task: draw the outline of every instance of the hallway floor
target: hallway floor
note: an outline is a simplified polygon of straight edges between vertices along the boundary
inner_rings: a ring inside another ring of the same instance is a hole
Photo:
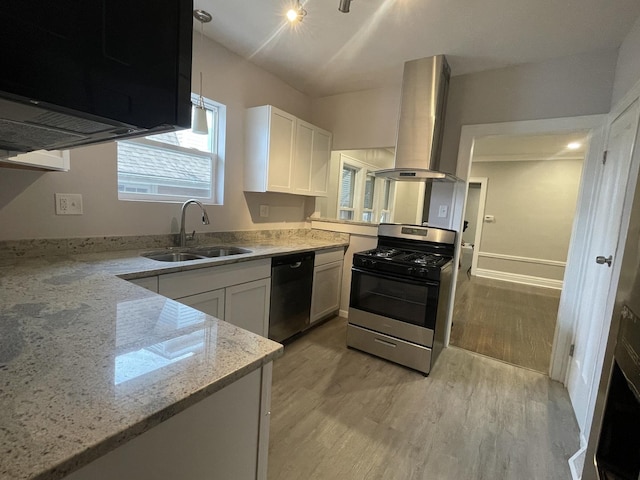
[[[536,287],[477,277],[469,278],[461,273],[459,277],[453,316],[450,344],[471,351],[546,374],[549,370],[552,346],[561,291],[547,288]]]

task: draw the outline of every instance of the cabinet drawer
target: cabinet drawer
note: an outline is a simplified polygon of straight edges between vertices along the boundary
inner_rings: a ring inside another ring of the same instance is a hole
[[[317,251],[315,255],[315,259],[314,266],[318,266],[337,261],[342,261],[344,256],[344,248],[340,247],[336,249]]]
[[[347,345],[357,349],[395,362],[425,373],[429,372],[431,361],[431,349],[366,329],[348,323],[347,332]]]
[[[159,276],[159,294],[174,299],[218,289],[263,278],[270,278],[271,268],[271,259],[261,259],[257,260],[224,265],[168,274]]]

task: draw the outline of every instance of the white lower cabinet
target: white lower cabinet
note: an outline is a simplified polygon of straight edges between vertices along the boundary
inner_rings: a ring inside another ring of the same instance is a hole
[[[158,279],[159,293],[237,326],[266,337],[268,333],[268,324],[270,293],[270,281],[271,263],[270,259],[257,260],[162,275]]]
[[[224,319],[230,323],[263,336],[268,336],[269,307],[270,299],[270,278],[266,278],[225,288],[224,313]]]
[[[153,292],[158,293],[158,276],[152,276],[150,277],[146,277],[129,280],[130,282],[142,287]]]
[[[261,425],[266,415],[268,424],[268,406],[264,405],[265,391],[270,399],[270,389],[265,389],[264,371],[268,371],[268,383],[270,387],[272,362],[247,375],[194,405],[179,413],[66,477],[65,480],[178,480],[227,479],[239,480],[266,479],[266,457],[268,442],[268,431],[265,444]],[[260,472],[260,461],[265,462],[264,471]]]
[[[220,319],[225,319],[225,289],[219,289],[199,294],[183,297],[176,300],[195,309]]]
[[[341,286],[344,250],[340,248],[335,250],[323,251],[316,253],[313,276],[313,283],[311,307],[310,322],[312,324],[333,314],[339,310],[340,302]]]
[[[270,258],[251,261],[167,274],[158,276],[158,293],[210,315],[252,332],[266,337],[268,332],[271,262]],[[257,403],[243,410],[250,421],[246,419],[238,423],[241,432],[234,432],[235,427],[217,428],[218,442],[225,443],[228,434],[232,447],[223,450],[229,454],[219,461],[217,455],[211,465],[212,469],[208,474],[194,477],[181,475],[170,478],[192,479],[213,478],[241,480],[246,479],[267,480],[267,469],[271,392],[272,364],[270,363],[258,370],[259,387],[257,391],[246,392],[236,391],[239,400],[243,396],[240,406],[244,405],[247,395],[253,395]],[[240,433],[247,447],[234,442],[234,438]],[[217,465],[218,461],[229,465],[219,472]],[[222,412],[236,410],[237,406],[223,407]],[[236,462],[238,470],[231,469]],[[233,449],[240,450],[234,454],[230,453]]]

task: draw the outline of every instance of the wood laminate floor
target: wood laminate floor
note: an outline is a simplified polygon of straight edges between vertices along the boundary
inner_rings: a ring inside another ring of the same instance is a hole
[[[316,479],[453,480],[549,480],[572,478],[566,461],[579,447],[577,427],[566,390],[542,374],[516,367],[454,347],[444,349],[429,377],[345,346],[346,319],[335,318],[286,346],[284,356],[275,361],[274,367],[268,476],[270,480]]]
[[[536,287],[489,279],[460,275],[461,279],[458,281],[450,341],[452,345],[544,373],[548,373],[550,364],[551,353],[561,290]]]

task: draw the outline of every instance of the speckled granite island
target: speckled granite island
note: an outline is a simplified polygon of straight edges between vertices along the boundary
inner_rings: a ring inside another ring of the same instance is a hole
[[[129,478],[175,478],[191,460],[191,454],[214,458],[202,442],[215,441],[224,445],[235,433],[233,412],[251,395],[253,403],[263,410],[253,412],[256,422],[269,402],[261,385],[270,379],[265,370],[282,352],[281,345],[123,280],[147,277],[268,259],[277,254],[345,246],[345,241],[308,240],[292,243],[290,239],[262,244],[242,244],[253,253],[229,257],[174,263],[157,262],[140,256],[141,250],[73,254],[72,244],[55,256],[5,255],[11,245],[3,245],[5,256],[0,258],[0,479],[72,479],[97,478],[95,472],[117,452],[124,451],[124,463],[105,473],[103,478],[124,478],[119,468],[124,468]],[[148,461],[165,457],[178,469],[172,472],[150,472]],[[194,432],[200,423],[205,436]],[[234,387],[252,382],[258,387]],[[135,444],[147,449],[147,458]]]

